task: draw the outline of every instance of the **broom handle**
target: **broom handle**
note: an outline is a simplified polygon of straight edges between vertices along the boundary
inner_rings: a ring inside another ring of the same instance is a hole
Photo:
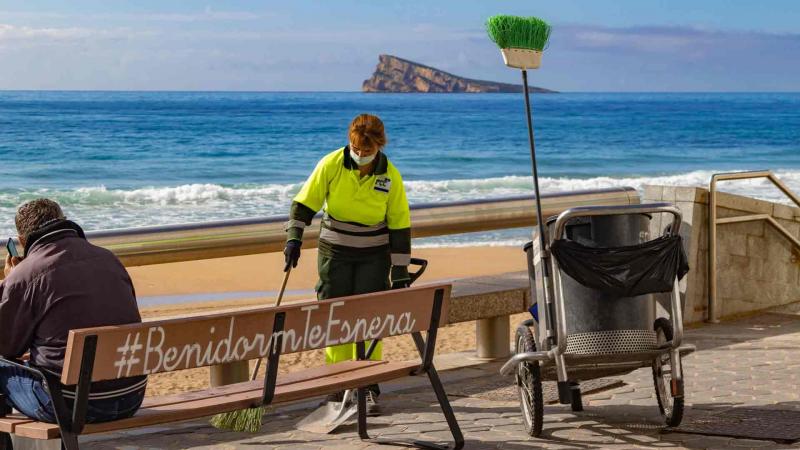
[[[522,74],[529,142],[530,148],[533,179],[535,192],[537,223],[539,230],[539,235],[540,249],[542,261],[542,272],[543,302],[548,309],[552,301],[550,297],[550,272],[549,259],[550,255],[546,237],[546,226],[543,220],[539,185],[533,126],[527,74],[527,70],[523,69]],[[547,316],[549,330],[555,329],[554,318],[548,312]],[[550,337],[551,343],[553,342],[553,337]]]
[[[293,268],[289,267],[285,274],[278,294],[275,305],[273,306],[280,306],[287,284],[292,269]]]
[[[290,273],[291,273],[292,268],[290,265],[284,276],[277,298],[276,302],[274,306],[276,307],[280,306],[283,297]],[[259,371],[262,360],[262,358],[258,358],[252,377],[252,380],[255,380]]]
[[[536,202],[537,224],[539,228],[540,246],[540,250],[542,254],[546,254],[545,224],[543,222],[538,175],[534,136],[528,84],[527,75],[527,70],[523,69],[522,73],[524,92],[528,131],[532,168]]]

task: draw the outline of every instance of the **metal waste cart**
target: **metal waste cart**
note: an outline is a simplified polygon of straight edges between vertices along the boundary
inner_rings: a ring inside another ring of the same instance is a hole
[[[625,374],[642,367],[651,367],[660,411],[668,426],[677,426],[682,420],[684,387],[681,357],[695,350],[692,345],[681,345],[683,332],[681,300],[678,283],[688,269],[679,231],[682,219],[680,211],[669,202],[639,205],[583,207],[571,208],[548,221],[545,252],[540,250],[538,235],[526,247],[533,304],[531,308],[532,318],[522,323],[516,330],[515,355],[500,369],[503,375],[515,374],[525,427],[531,436],[540,436],[543,420],[542,380],[556,380],[560,404],[571,404],[573,410],[583,410],[579,382],[607,376]],[[670,214],[672,222],[657,239],[649,239],[649,221],[656,214]],[[657,301],[655,293],[669,293],[669,316],[656,318]]]

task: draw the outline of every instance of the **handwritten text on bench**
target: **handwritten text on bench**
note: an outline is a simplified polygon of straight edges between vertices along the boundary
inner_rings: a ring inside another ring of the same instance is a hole
[[[411,312],[403,312],[397,315],[389,313],[365,318],[346,319],[336,318],[336,308],[342,306],[345,302],[332,302],[330,306],[325,325],[312,325],[312,316],[320,305],[308,305],[299,309],[305,313],[305,325],[299,329],[288,328],[278,333],[253,333],[249,335],[236,337],[236,317],[231,317],[225,329],[210,328],[206,340],[199,336],[195,343],[167,346],[169,330],[161,326],[153,326],[146,330],[128,333],[124,344],[116,349],[117,358],[114,364],[118,372],[116,377],[129,376],[134,372],[146,374],[212,365],[267,356],[273,340],[283,337],[281,352],[288,350],[293,352],[353,342],[369,340],[389,335],[405,334],[413,331],[416,321]]]

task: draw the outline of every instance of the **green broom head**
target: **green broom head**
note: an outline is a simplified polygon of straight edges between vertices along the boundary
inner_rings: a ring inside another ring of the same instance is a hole
[[[240,432],[256,433],[261,430],[262,422],[262,417],[267,410],[264,406],[257,407],[234,411],[218,414],[212,417],[210,424],[216,428],[224,430],[228,430]]]
[[[538,51],[543,51],[548,41],[551,31],[550,25],[542,19],[535,17],[525,17],[506,15],[495,15],[488,19],[486,25],[489,36],[501,49],[512,48],[528,49]]]

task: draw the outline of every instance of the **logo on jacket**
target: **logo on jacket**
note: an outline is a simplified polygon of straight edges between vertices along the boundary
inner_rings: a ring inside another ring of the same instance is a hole
[[[380,177],[376,179],[374,188],[375,190],[387,193],[389,192],[391,185],[391,179],[387,177]]]

